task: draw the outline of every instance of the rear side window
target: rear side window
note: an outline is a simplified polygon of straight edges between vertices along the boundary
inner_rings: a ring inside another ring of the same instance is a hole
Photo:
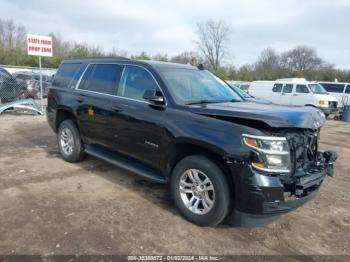
[[[283,93],[292,93],[293,87],[293,85],[291,84],[286,84],[283,88]]]
[[[343,93],[343,92],[345,85],[343,84],[324,83],[320,83],[325,89],[328,92],[339,93]]]
[[[349,84],[346,88],[345,92],[346,94],[350,94],[350,86]]]
[[[80,68],[81,64],[79,63],[63,63],[65,64],[61,64],[56,74],[53,82],[53,86],[66,87],[68,87],[69,84],[77,70]]]
[[[282,88],[283,85],[281,84],[274,84],[272,91],[275,92],[281,92]]]
[[[116,95],[119,83],[124,66],[115,64],[95,64],[89,69],[88,74],[83,83],[79,88],[80,89],[102,93],[112,95]]]
[[[309,93],[309,91],[306,85],[297,85],[296,88],[296,93]]]

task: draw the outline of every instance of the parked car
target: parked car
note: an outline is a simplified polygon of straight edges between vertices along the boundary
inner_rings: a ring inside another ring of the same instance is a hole
[[[338,107],[343,107],[343,103],[348,103],[350,106],[350,83],[330,82],[319,82],[327,92],[337,98],[338,102]]]
[[[22,84],[16,81],[10,73],[5,69],[0,67],[0,103],[12,102],[12,101],[20,99],[25,88],[26,87]]]
[[[275,81],[253,81],[248,89],[250,94],[256,97],[267,99],[276,104],[291,106],[311,106],[320,109],[327,116],[338,111],[337,107],[338,103],[337,99],[333,96],[327,93],[327,92],[319,83],[307,81],[303,78],[287,78],[285,79],[278,79]]]
[[[25,87],[25,91],[23,95],[24,98],[40,98],[40,75],[37,73],[30,72],[26,71],[21,71],[13,73],[13,77],[19,82],[24,84],[26,88]],[[52,80],[51,76],[43,75],[42,76],[43,97],[47,97],[48,90],[52,84]]]
[[[257,98],[251,95],[244,91],[240,88],[230,81],[227,81],[227,82],[233,89],[236,92],[247,101],[252,102],[266,104],[270,104],[272,103],[268,100],[260,98]]]
[[[332,175],[336,152],[319,152],[320,129],[326,120],[321,110],[310,107],[288,107],[246,102],[224,82],[202,67],[151,61],[137,61],[124,58],[83,58],[64,61],[60,66],[48,94],[47,118],[50,126],[56,132],[59,151],[63,159],[69,162],[82,161],[87,154],[102,159],[153,181],[170,184],[172,197],[181,214],[190,221],[201,226],[217,225],[226,218],[235,225],[251,227],[267,223],[279,216],[303,204],[315,196],[326,175]]]

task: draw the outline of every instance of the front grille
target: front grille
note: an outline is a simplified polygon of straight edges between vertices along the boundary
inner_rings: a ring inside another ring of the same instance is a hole
[[[288,140],[291,151],[292,169],[292,175],[296,172],[301,172],[305,170],[309,170],[316,165],[319,140],[319,131],[313,131],[302,131],[298,132],[288,133],[286,135],[287,140]]]
[[[329,103],[328,103],[330,108],[337,108],[337,102],[335,101],[329,101]]]

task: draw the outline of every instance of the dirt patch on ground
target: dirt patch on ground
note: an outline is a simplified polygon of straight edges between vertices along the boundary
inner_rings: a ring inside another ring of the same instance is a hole
[[[335,167],[335,178],[327,178],[316,198],[297,210],[282,217],[273,223],[264,227],[253,229],[234,228],[224,225],[208,228],[198,227],[186,221],[181,217],[172,203],[167,186],[148,182],[133,174],[91,157],[78,164],[70,164],[62,160],[59,156],[56,144],[56,137],[47,124],[44,116],[1,115],[0,123],[0,254],[7,254],[222,254],[350,254],[350,124],[329,120],[322,132],[321,147],[325,149],[336,149],[340,155]]]

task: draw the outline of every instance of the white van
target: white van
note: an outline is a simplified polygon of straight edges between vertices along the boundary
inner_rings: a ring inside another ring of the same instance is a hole
[[[332,95],[337,98],[338,102],[338,107],[343,107],[343,106],[345,102],[345,105],[349,104],[350,106],[350,83],[334,82],[319,82],[324,88],[326,91]]]
[[[278,79],[275,81],[254,81],[249,85],[248,93],[258,98],[267,99],[276,104],[291,106],[312,106],[321,109],[324,113],[327,116],[338,111],[337,106],[338,102],[336,98],[328,93],[321,85],[315,82],[306,81],[304,78],[288,78],[284,79]]]

